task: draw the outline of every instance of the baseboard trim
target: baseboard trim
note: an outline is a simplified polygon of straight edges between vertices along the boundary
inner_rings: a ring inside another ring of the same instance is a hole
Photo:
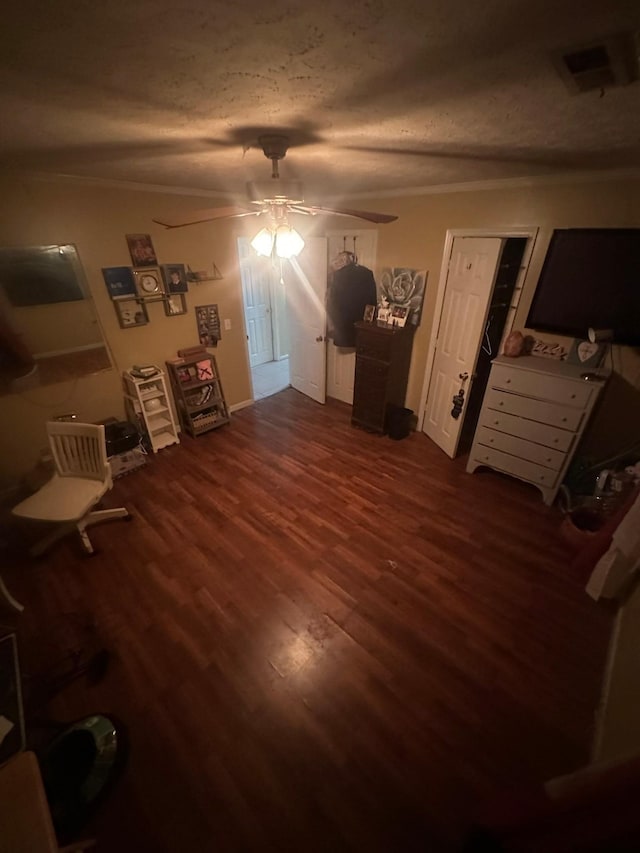
[[[251,406],[255,403],[253,399],[249,399],[229,406],[229,412],[233,413],[244,408]]]

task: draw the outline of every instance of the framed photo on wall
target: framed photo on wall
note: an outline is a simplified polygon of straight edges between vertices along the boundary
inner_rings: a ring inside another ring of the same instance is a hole
[[[129,267],[113,267],[109,268],[102,268],[102,273],[111,299],[136,296],[136,288],[132,269]]]
[[[126,234],[126,238],[133,265],[135,267],[156,266],[158,262],[156,254],[151,240],[151,236],[147,234]]]
[[[148,316],[145,305],[133,299],[120,299],[113,302],[117,317],[121,328],[132,328],[142,326],[148,324]]]
[[[162,274],[165,286],[166,292],[171,294],[188,292],[188,285],[186,267],[182,264],[161,264]]]
[[[195,309],[198,333],[199,343],[206,347],[215,347],[221,337],[219,313],[217,304],[202,306],[197,306]]]
[[[164,306],[166,316],[174,316],[186,314],[187,310],[186,299],[183,293],[179,293],[175,294],[171,293],[165,297]]]

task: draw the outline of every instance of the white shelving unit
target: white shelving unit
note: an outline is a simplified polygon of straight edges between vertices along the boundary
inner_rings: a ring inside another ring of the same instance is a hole
[[[146,433],[150,445],[154,453],[173,444],[179,444],[178,430],[173,415],[164,372],[156,367],[157,373],[147,378],[140,378],[127,371],[123,373],[126,406],[129,418],[139,425],[140,429]]]

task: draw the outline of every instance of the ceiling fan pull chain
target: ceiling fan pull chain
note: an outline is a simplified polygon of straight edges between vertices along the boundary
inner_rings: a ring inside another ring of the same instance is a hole
[[[356,245],[357,235],[353,235],[353,247],[354,263],[358,265],[358,258],[357,254]]]

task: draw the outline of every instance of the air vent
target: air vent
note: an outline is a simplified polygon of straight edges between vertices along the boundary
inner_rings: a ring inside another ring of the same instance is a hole
[[[574,94],[629,84],[638,79],[639,61],[639,45],[637,33],[624,33],[576,46],[557,52],[553,56],[554,64],[570,92]]]

